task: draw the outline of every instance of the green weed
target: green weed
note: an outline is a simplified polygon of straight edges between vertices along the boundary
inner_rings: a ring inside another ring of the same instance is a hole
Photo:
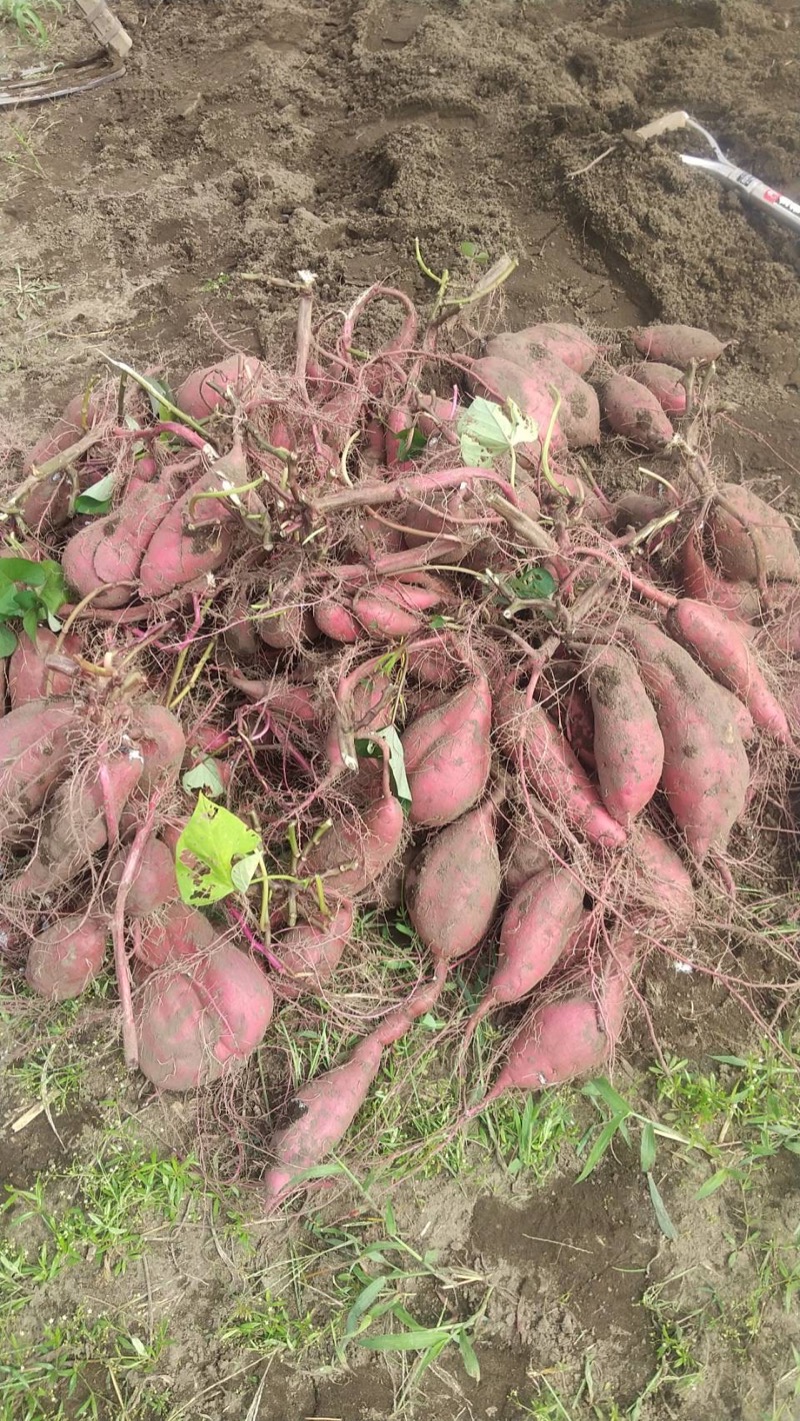
[[[169,1412],[169,1399],[146,1384],[169,1339],[166,1323],[156,1328],[150,1341],[105,1317],[92,1320],[80,1309],[67,1321],[47,1325],[40,1340],[28,1343],[20,1335],[5,1339],[0,1367],[0,1421],[95,1421],[110,1415],[124,1416],[130,1421],[150,1421]]]
[[[49,36],[47,28],[40,12],[49,10],[59,14],[63,13],[63,6],[60,0],[37,0],[36,5],[30,0],[0,0],[0,21],[14,25],[22,35],[43,45],[47,43]]]

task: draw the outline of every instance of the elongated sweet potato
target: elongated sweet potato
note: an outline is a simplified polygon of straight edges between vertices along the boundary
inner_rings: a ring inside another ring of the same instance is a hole
[[[791,744],[792,737],[785,713],[767,683],[748,640],[741,634],[737,626],[714,606],[683,597],[667,615],[666,622],[671,636],[695,655],[707,671],[742,700],[749,710],[756,724],[782,744]]]
[[[722,483],[717,491],[726,506],[714,502],[708,520],[716,558],[724,575],[733,580],[756,581],[760,570],[769,579],[800,582],[800,553],[791,527],[784,515],[766,503],[746,485]]]
[[[471,391],[475,395],[503,402],[510,398],[514,400],[524,416],[534,422],[538,429],[538,439],[533,443],[529,452],[532,458],[538,458],[542,441],[550,424],[556,401],[546,384],[535,375],[531,376],[513,361],[497,357],[486,357],[472,362],[468,379]],[[567,441],[560,419],[555,421],[551,438],[551,449],[555,453],[565,448]],[[528,446],[521,446],[524,451]]]
[[[46,683],[48,687],[47,700],[68,696],[72,693],[74,678],[59,670],[54,670],[48,675],[47,658],[54,654],[58,638],[48,627],[40,626],[37,630],[35,644],[23,630],[18,635],[18,643],[9,660],[7,680],[12,710],[44,697]],[[81,638],[75,633],[67,633],[61,653],[63,657],[69,658],[81,652],[82,648]]]
[[[273,940],[275,951],[285,971],[279,978],[278,989],[281,997],[294,998],[304,993],[318,994],[333,974],[351,937],[354,921],[354,908],[352,902],[344,899],[324,923],[306,922],[297,925]]]
[[[646,361],[623,369],[620,373],[628,375],[653,393],[667,415],[681,415],[685,413],[687,400],[687,392],[684,384],[682,370],[672,365],[655,361]]]
[[[726,347],[717,337],[703,329],[681,324],[656,324],[633,331],[632,337],[637,350],[648,359],[673,365],[685,370],[693,360],[699,365],[709,364],[719,359]]]
[[[685,593],[690,597],[716,606],[730,618],[745,623],[751,623],[758,618],[760,611],[760,600],[757,588],[749,581],[731,581],[719,576],[708,564],[696,533],[690,533],[682,542],[679,550],[680,580]]]
[[[658,931],[661,936],[669,929],[683,932],[694,922],[696,911],[695,897],[690,875],[678,854],[662,836],[646,825],[640,825],[631,843],[631,854],[634,865],[634,878],[631,888],[632,903],[658,916]]]
[[[226,404],[226,390],[230,386],[236,395],[241,396],[250,388],[256,385],[263,371],[263,365],[257,358],[245,356],[237,353],[211,366],[192,372],[178,387],[175,393],[175,402],[181,410],[196,420],[202,421]]]
[[[444,704],[428,711],[411,722],[402,736],[406,770],[411,791],[410,822],[418,826],[439,826],[453,822],[476,803],[485,789],[491,766],[491,728],[492,706],[488,680],[480,673],[474,680]]]
[[[591,698],[594,718],[594,750],[602,800],[609,813],[625,828],[649,802],[657,788],[664,765],[664,743],[656,715],[637,670],[636,662],[620,647],[609,645],[591,651],[585,664],[585,674]]]
[[[40,995],[56,1001],[63,1001],[79,996],[102,969],[108,941],[108,926],[105,919],[85,913],[75,913],[64,917],[33,939],[30,947],[26,968],[26,979],[30,987]]]
[[[716,685],[690,655],[651,623],[631,616],[622,625],[622,633],[637,660],[642,680],[654,703],[664,742],[664,766],[662,782],[673,815],[694,855],[701,861],[712,850],[725,852],[732,826],[744,810],[749,779],[749,766],[741,738],[731,716],[729,702],[719,695]]]
[[[204,499],[194,505],[190,516],[193,497],[200,493],[221,489],[226,476],[215,468],[204,475],[173,504],[151,536],[139,568],[140,595],[145,598],[156,598],[220,567],[227,557],[232,544],[233,512],[228,500]]]
[[[539,820],[534,828],[525,818],[521,817],[510,826],[503,839],[501,858],[504,892],[511,897],[535,876],[550,866],[553,860],[551,848],[555,833],[546,820]]]
[[[81,598],[103,586],[109,588],[94,599],[94,606],[111,608],[123,606],[134,598],[135,588],[128,585],[137,579],[146,549],[169,509],[173,488],[173,474],[168,467],[159,479],[145,484],[133,493],[127,493],[123,502],[106,516],[93,520],[70,538],[62,553],[62,568],[68,581]]]
[[[490,928],[500,896],[501,873],[495,826],[496,812],[492,801],[487,801],[441,831],[428,842],[406,876],[406,906],[414,928],[435,957],[450,961],[463,956],[479,944]]]
[[[566,868],[546,869],[521,887],[506,910],[501,926],[497,962],[482,1000],[471,1016],[467,1031],[468,1038],[479,1022],[497,1005],[520,1001],[544,978],[562,954],[584,914],[582,885],[572,870]]]
[[[29,702],[0,719],[0,832],[4,833],[41,807],[48,792],[65,772],[71,757],[70,738],[77,724],[76,710],[72,703],[67,701],[48,703],[39,700]]]
[[[499,334],[489,340],[486,347],[487,356],[510,360],[524,367],[548,357],[553,357],[581,376],[587,373],[597,358],[599,351],[597,343],[584,331],[572,323],[537,323],[518,331]]]
[[[585,834],[591,841],[607,847],[621,847],[626,841],[626,831],[605,809],[598,792],[557,727],[542,708],[535,703],[527,710],[523,692],[507,684],[495,698],[495,722],[501,747],[510,757],[515,757],[521,740],[525,774],[532,787],[551,811],[563,815],[569,826]]]
[[[475,394],[492,397],[495,389],[503,400],[512,399],[525,415],[537,422],[540,439],[544,438],[552,414],[553,402],[552,389],[556,390],[561,400],[556,428],[570,447],[582,447],[598,443],[600,438],[600,412],[596,392],[575,371],[553,356],[547,356],[523,367],[509,360],[489,357],[474,362],[469,375],[470,386]],[[561,444],[554,431],[551,447],[557,451]]]
[[[600,403],[602,411],[612,431],[628,440],[649,450],[659,449],[673,438],[674,430],[657,397],[648,389],[630,377],[622,374],[615,374],[600,388]]]
[[[361,624],[353,615],[349,608],[334,598],[322,598],[313,607],[313,617],[319,631],[333,640],[343,644],[352,644],[365,634]]]

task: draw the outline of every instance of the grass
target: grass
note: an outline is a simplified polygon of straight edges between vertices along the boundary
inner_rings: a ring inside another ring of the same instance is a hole
[[[57,15],[63,13],[63,6],[60,0],[38,0],[35,4],[30,0],[0,0],[0,23],[6,23],[15,27],[23,37],[45,46],[49,39],[49,33],[41,12],[49,11]]]

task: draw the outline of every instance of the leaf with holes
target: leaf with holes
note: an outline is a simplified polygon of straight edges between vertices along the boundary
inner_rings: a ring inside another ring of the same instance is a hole
[[[252,880],[262,848],[260,836],[235,815],[200,793],[195,808],[178,841],[176,848],[176,875],[182,900],[193,906],[208,906],[235,891],[245,891]]]

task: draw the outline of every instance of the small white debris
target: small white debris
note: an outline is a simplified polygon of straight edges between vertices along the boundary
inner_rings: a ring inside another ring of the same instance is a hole
[[[684,974],[692,974],[694,970],[693,964],[682,960],[674,962],[673,966],[675,971]]]

